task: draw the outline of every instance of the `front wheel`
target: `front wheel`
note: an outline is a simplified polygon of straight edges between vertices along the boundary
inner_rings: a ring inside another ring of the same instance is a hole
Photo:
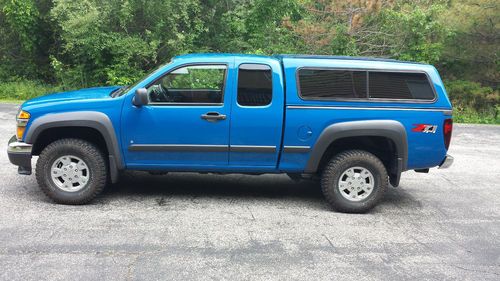
[[[386,169],[382,162],[374,155],[368,152],[360,150],[351,150],[342,152],[334,157],[327,165],[322,174],[321,185],[323,193],[327,200],[334,209],[341,212],[354,213],[361,213],[369,211],[380,201],[388,187],[388,177]]]
[[[78,139],[61,139],[50,144],[42,151],[37,162],[36,171],[36,175],[37,181],[43,192],[54,201],[58,203],[75,205],[88,203],[100,193],[105,188],[107,177],[107,167],[104,156],[100,150],[92,143]]]

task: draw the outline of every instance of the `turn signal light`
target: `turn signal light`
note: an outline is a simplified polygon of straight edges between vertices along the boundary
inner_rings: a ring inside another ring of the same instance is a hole
[[[25,130],[26,127],[17,126],[19,127],[17,127],[16,136],[19,141],[22,140]]]
[[[21,110],[20,110],[16,117],[17,125],[16,136],[19,142],[20,141],[21,141],[24,135],[25,129],[30,117],[30,115],[28,112]]]

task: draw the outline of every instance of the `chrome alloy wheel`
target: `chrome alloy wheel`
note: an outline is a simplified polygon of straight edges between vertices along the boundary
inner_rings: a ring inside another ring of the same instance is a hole
[[[374,186],[374,178],[372,174],[368,169],[361,167],[350,167],[342,173],[339,179],[338,184],[338,188],[342,196],[350,201],[360,201],[366,198],[373,192]]]
[[[50,170],[51,178],[55,185],[62,190],[68,192],[76,192],[82,190],[86,186],[89,181],[90,177],[90,171],[87,165],[81,158],[71,155],[67,155],[60,157],[54,161]]]

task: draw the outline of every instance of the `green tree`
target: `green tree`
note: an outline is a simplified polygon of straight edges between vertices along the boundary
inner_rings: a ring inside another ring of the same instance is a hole
[[[499,59],[500,43],[500,5],[498,1],[494,0],[465,0],[461,1],[454,1],[450,8],[442,14],[442,21],[446,23],[454,32],[454,36],[450,38],[446,44],[445,53],[443,59],[439,64],[441,68],[445,70],[445,77],[452,79],[465,79],[479,82],[483,84],[497,88],[500,80],[500,63]]]
[[[40,14],[34,1],[30,0],[1,0],[0,19],[0,77],[7,80],[9,76],[26,76],[35,75],[37,71],[36,63],[36,58],[39,39]]]
[[[69,76],[66,80],[73,84],[89,85],[97,83],[120,84],[128,84],[143,75],[144,70],[152,67],[174,55],[193,51],[193,43],[202,30],[202,23],[197,19],[200,10],[197,1],[152,1],[112,0],[107,2],[88,0],[77,1],[65,0],[56,0],[51,11],[52,21],[57,22],[62,43],[60,52],[53,55],[53,62],[62,65],[61,71]]]

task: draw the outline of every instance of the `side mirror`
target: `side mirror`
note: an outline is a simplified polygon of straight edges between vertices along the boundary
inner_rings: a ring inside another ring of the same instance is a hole
[[[148,96],[148,92],[146,88],[140,88],[136,90],[134,98],[133,98],[132,102],[135,106],[140,107],[148,104],[149,101]]]

